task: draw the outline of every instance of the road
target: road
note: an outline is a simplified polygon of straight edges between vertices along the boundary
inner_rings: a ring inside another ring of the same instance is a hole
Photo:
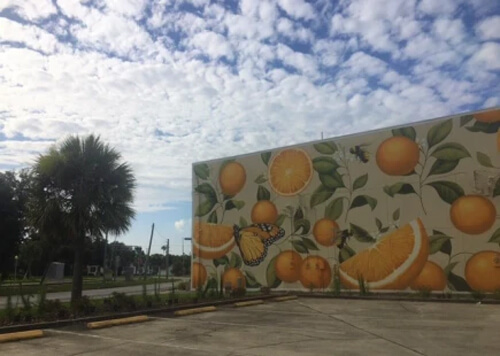
[[[103,298],[108,296],[115,292],[124,293],[128,295],[137,295],[142,294],[143,288],[142,284],[137,286],[119,287],[99,289],[84,290],[82,294],[91,298]],[[45,296],[50,300],[58,299],[63,302],[70,301],[71,296],[71,292],[56,292],[54,293],[49,293]],[[22,300],[20,296],[12,296],[12,303],[14,307],[18,306],[22,306]],[[171,283],[160,283],[160,292],[163,293],[171,289]],[[7,297],[0,297],[0,309],[5,308],[7,303]],[[154,285],[147,285],[147,291],[150,296],[154,293]],[[39,295],[34,295],[31,299],[31,301],[36,303]]]

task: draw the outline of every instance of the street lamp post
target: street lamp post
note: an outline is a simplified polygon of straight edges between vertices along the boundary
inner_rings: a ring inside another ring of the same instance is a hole
[[[17,276],[18,260],[18,255],[16,255],[15,258],[15,264],[14,279],[16,283],[17,280]]]
[[[190,237],[184,237],[182,241],[182,256],[183,272],[184,276],[186,271],[185,269],[184,252],[184,241],[190,241],[193,239]]]

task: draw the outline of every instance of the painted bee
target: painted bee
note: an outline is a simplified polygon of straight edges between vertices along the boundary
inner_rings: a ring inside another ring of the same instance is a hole
[[[340,236],[339,240],[341,240],[337,242],[337,246],[339,249],[340,250],[344,247],[348,239],[354,235],[350,231],[346,229],[340,232]]]
[[[356,146],[350,148],[349,152],[355,156],[358,160],[364,163],[367,163],[369,160],[369,152],[365,150],[366,144],[362,144],[360,145],[354,145]]]

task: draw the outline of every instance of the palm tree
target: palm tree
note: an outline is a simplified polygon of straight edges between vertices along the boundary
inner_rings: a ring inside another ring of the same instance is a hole
[[[135,214],[132,206],[135,181],[131,168],[127,163],[120,163],[121,156],[117,151],[101,141],[99,137],[91,135],[85,138],[73,137],[68,138],[59,146],[52,147],[47,154],[39,156],[33,169],[33,193],[30,205],[31,221],[41,231],[65,239],[69,239],[74,251],[73,277],[71,301],[74,306],[82,296],[83,273],[83,257],[86,238],[101,237],[108,232],[117,235],[127,231]]]

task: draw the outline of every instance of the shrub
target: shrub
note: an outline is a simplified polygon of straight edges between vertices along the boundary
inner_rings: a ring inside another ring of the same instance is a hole
[[[103,309],[107,311],[111,311],[115,312],[120,311],[131,311],[136,310],[137,306],[134,298],[123,293],[114,292],[111,296],[103,300]]]
[[[89,297],[87,296],[82,296],[72,307],[73,312],[75,315],[79,315],[86,316],[91,314],[95,312],[96,311],[96,307]]]

